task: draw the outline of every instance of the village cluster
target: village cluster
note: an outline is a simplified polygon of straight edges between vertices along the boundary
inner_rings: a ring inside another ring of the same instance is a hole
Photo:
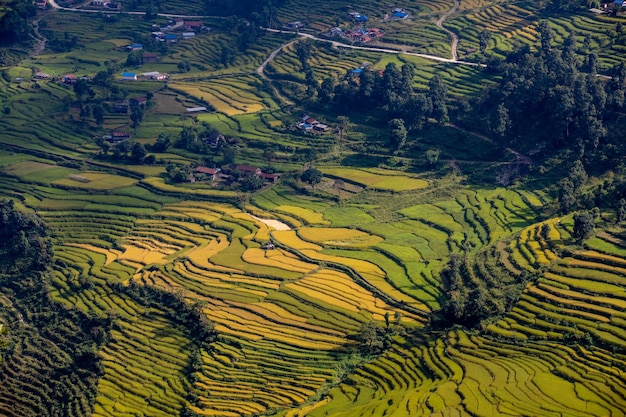
[[[367,15],[356,12],[349,12],[348,16],[354,25],[347,29],[336,26],[321,34],[323,36],[329,38],[338,38],[353,43],[367,43],[382,38],[384,33],[381,29],[374,27],[366,27],[369,20]],[[403,20],[409,17],[409,13],[404,8],[395,8],[390,13],[385,13],[383,20],[386,21]]]

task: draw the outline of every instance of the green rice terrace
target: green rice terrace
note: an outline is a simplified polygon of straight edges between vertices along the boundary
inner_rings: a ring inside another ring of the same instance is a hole
[[[626,10],[611,2],[446,0],[385,2],[217,1],[0,2],[0,31],[22,39],[1,38],[0,53],[0,416],[196,417],[573,416],[626,417],[626,186],[624,164]]]

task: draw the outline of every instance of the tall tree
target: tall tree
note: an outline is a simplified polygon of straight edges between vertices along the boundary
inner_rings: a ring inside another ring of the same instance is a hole
[[[407,137],[407,131],[403,119],[396,118],[389,121],[388,125],[389,129],[389,139],[390,147],[397,151],[404,147],[406,143]]]
[[[479,47],[480,51],[484,54],[488,45],[489,41],[491,38],[491,32],[486,30],[482,30],[479,34],[478,39],[479,37]]]
[[[446,102],[447,98],[447,89],[441,77],[437,74],[429,81],[429,96],[431,99],[433,108],[432,115],[438,122],[443,123],[447,122],[449,120]]]
[[[98,126],[102,126],[104,122],[104,118],[105,114],[104,107],[99,103],[92,105],[92,114],[96,123]]]

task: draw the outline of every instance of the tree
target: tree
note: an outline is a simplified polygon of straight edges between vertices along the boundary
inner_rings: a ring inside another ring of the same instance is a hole
[[[308,63],[308,59],[310,58],[311,52],[311,44],[308,40],[304,40],[297,43],[296,48],[296,53],[300,61],[301,65],[301,71],[307,71],[310,67]]]
[[[236,150],[234,147],[230,146],[223,146],[222,149],[222,159],[221,164],[226,165],[232,164],[235,162],[236,154]]]
[[[626,199],[623,198],[618,201],[617,211],[616,209],[617,218],[617,221],[620,223],[626,221]]]
[[[108,99],[108,93],[111,89],[113,85],[113,70],[99,71],[94,77],[92,81],[94,85],[100,86],[102,89],[102,94],[104,99]]]
[[[142,164],[147,155],[147,152],[143,144],[139,143],[140,142],[135,142],[132,148],[131,153],[131,158],[134,162],[138,164]]]
[[[593,233],[595,226],[595,220],[593,214],[589,212],[581,212],[574,214],[573,218],[574,220],[573,237],[580,241],[589,238]]]
[[[554,38],[554,34],[547,21],[542,21],[538,27],[539,36],[541,45],[541,50],[544,54],[548,53],[552,45],[552,42]]]
[[[102,126],[104,122],[104,118],[105,114],[104,107],[99,103],[92,105],[92,114],[96,123],[98,126]]]
[[[367,355],[371,355],[379,353],[383,350],[384,346],[383,336],[384,332],[382,328],[374,321],[370,321],[362,324],[356,338],[359,342],[361,351]]]
[[[272,162],[276,157],[276,151],[272,148],[271,147],[269,148],[264,149],[263,154],[264,159],[267,161],[267,165],[271,167]]]
[[[579,194],[583,185],[584,185],[588,178],[587,172],[586,172],[581,160],[576,160],[573,164],[568,176],[573,185],[574,190],[575,194]]]
[[[79,79],[74,83],[73,90],[79,102],[83,102],[83,97],[90,95],[90,93],[91,89],[87,80],[85,79]]]
[[[343,149],[343,140],[344,136],[349,129],[351,122],[350,124],[350,120],[347,116],[341,115],[337,117],[337,121],[339,133],[339,151],[341,156]]]
[[[399,150],[404,147],[406,143],[407,135],[407,131],[403,119],[397,118],[389,121],[388,125],[389,129],[389,139],[390,147],[395,150]]]
[[[255,191],[260,189],[263,185],[263,178],[255,175],[246,175],[240,182],[241,186],[243,190],[248,191]]]
[[[545,241],[549,240],[549,238],[552,228],[550,224],[548,223],[544,223],[541,227],[539,235]]]
[[[440,150],[438,149],[430,149],[426,151],[425,155],[426,159],[430,166],[431,165],[435,165],[438,161],[438,159],[440,155]]]
[[[313,189],[315,189],[315,186],[320,183],[323,177],[323,175],[321,171],[315,168],[309,168],[302,173],[301,178],[302,181],[307,183],[312,186]]]
[[[39,271],[45,269],[53,257],[53,248],[48,227],[36,214],[19,210],[13,200],[1,199],[0,204],[0,274],[12,274],[34,270]]]
[[[576,199],[574,190],[574,186],[571,180],[565,178],[559,182],[558,193],[558,199],[561,213],[568,213],[574,205],[576,203]]]
[[[179,136],[179,137],[175,144],[176,147],[185,149],[189,147],[193,143],[197,140],[198,136],[197,130],[195,126],[184,126]]]
[[[144,117],[144,111],[142,107],[138,106],[132,106],[131,109],[131,113],[130,118],[132,122],[133,129],[137,129],[138,127],[141,123]]]
[[[429,96],[432,101],[432,116],[440,123],[445,123],[449,120],[446,103],[447,95],[447,89],[443,83],[442,78],[437,74],[429,81]]]
[[[183,166],[175,164],[168,164],[166,168],[167,175],[172,182],[177,183],[185,182],[189,176],[190,172],[188,167]]]
[[[479,47],[480,51],[484,54],[488,45],[489,41],[491,38],[491,32],[490,32],[486,30],[482,30],[479,34]]]
[[[191,70],[191,66],[189,62],[187,60],[183,60],[178,63],[177,67],[179,71],[179,72],[184,73],[188,72]]]
[[[142,56],[140,52],[134,51],[136,52],[131,52],[127,57],[125,64],[128,67],[137,67],[141,65],[142,63]]]
[[[227,46],[222,48],[221,52],[220,61],[223,66],[226,67],[234,64],[237,55],[235,50]]]
[[[163,132],[161,132],[158,136],[156,141],[153,147],[154,151],[159,152],[166,152],[169,147],[171,144],[171,138],[170,134]]]
[[[327,104],[331,102],[333,98],[334,85],[335,83],[333,77],[326,77],[322,82],[318,89],[318,98],[319,102]]]
[[[494,131],[501,139],[505,138],[508,131],[510,127],[511,123],[508,110],[504,103],[500,103],[496,111],[496,123]]]
[[[79,116],[82,122],[83,122],[91,116],[91,107],[88,105],[83,105],[85,106],[81,106]]]

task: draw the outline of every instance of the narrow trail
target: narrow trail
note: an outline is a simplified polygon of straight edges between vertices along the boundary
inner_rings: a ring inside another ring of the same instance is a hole
[[[458,46],[458,41],[459,41],[458,37],[455,33],[448,29],[443,26],[444,21],[450,16],[455,13],[459,6],[459,0],[454,0],[454,6],[439,19],[436,23],[437,27],[447,33],[452,39],[451,45],[451,49],[452,61],[458,61],[458,54],[457,50]]]
[[[533,165],[533,161],[531,157],[515,150],[509,147],[503,147],[506,151],[514,155],[515,155],[516,159],[515,163],[523,164],[528,165]],[[481,139],[482,140],[495,145],[498,145],[494,140],[484,135],[475,132],[469,131],[461,127],[451,123],[448,123],[447,126],[461,131]]]
[[[40,19],[36,19],[38,20],[33,21],[33,31],[35,40],[35,44],[32,52],[32,56],[36,56],[40,54],[45,50],[47,39],[40,33],[39,29],[39,25]]]
[[[265,70],[268,64],[275,59],[275,58],[284,48],[288,47],[300,39],[296,38],[282,45],[277,49],[273,51],[263,63],[256,69],[256,73],[263,79],[271,82],[272,80],[265,74]],[[272,88],[277,98],[278,98],[285,104],[291,106],[295,104],[280,93],[277,88],[272,85]]]

